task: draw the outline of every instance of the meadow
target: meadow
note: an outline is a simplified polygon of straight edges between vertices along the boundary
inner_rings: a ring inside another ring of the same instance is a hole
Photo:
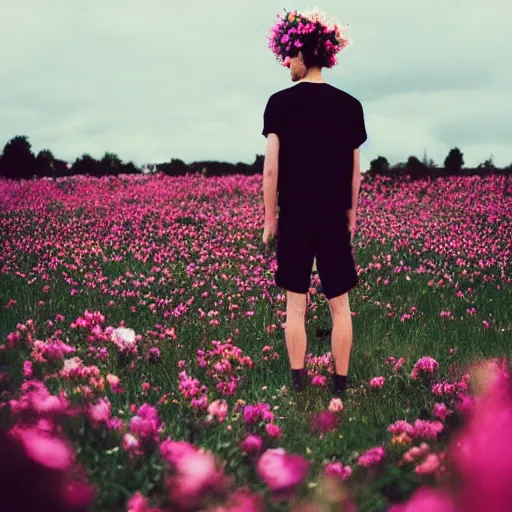
[[[317,329],[330,329],[330,314],[317,274],[312,277],[307,309],[308,389],[300,396],[291,390],[285,339],[285,294],[274,285],[275,249],[263,247],[262,177],[159,176],[85,177],[0,183],[0,416],[4,430],[24,448],[29,457],[50,471],[45,478],[56,484],[64,501],[79,510],[150,512],[164,510],[342,510],[383,511],[410,499],[419,488],[454,480],[457,473],[446,454],[453,436],[460,431],[478,390],[485,388],[475,368],[498,368],[497,358],[510,357],[512,337],[512,190],[505,194],[505,176],[451,177],[400,182],[380,176],[362,181],[353,247],[360,283],[350,294],[354,337],[349,374],[352,385],[342,402],[332,400],[329,375],[333,370],[329,336],[317,337]]]

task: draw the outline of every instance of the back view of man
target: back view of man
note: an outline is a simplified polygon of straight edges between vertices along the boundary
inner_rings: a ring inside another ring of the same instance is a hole
[[[327,83],[321,75],[321,69],[336,64],[335,53],[348,44],[348,39],[342,37],[337,26],[329,27],[321,13],[300,14],[295,11],[284,16],[272,29],[271,48],[283,65],[290,68],[291,78],[295,85],[275,93],[268,99],[263,118],[263,134],[267,139],[263,184],[265,208],[265,225],[263,240],[266,244],[270,236],[277,234],[277,268],[275,276],[276,285],[286,290],[286,325],[285,334],[291,369],[292,384],[296,391],[302,391],[306,383],[304,365],[307,344],[305,325],[306,303],[314,257],[324,293],[329,304],[332,317],[332,352],[336,364],[331,386],[335,395],[343,396],[347,385],[347,377],[352,340],[352,320],[347,293],[358,284],[351,243],[355,225],[360,182],[359,147],[367,138],[361,103],[351,95]]]

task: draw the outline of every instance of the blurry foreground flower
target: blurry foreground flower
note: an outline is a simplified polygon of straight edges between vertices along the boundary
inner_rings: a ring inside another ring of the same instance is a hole
[[[327,411],[321,411],[312,414],[311,419],[311,429],[316,432],[323,434],[336,429],[338,425],[339,421],[338,415],[333,412]]]
[[[264,452],[257,462],[257,471],[259,476],[272,491],[280,491],[292,488],[302,482],[307,475],[310,466],[310,462],[299,455],[293,454],[289,454],[281,447],[276,449],[269,449]]]

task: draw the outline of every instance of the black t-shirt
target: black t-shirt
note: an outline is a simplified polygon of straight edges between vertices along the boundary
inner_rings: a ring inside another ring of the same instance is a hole
[[[314,214],[330,216],[343,216],[346,210],[352,208],[352,182],[354,159],[353,151],[367,140],[362,104],[355,97],[327,83],[299,82],[293,86],[279,91],[270,96],[263,115],[263,134],[266,138],[269,133],[277,133],[280,142],[278,178],[278,205],[281,212]]]

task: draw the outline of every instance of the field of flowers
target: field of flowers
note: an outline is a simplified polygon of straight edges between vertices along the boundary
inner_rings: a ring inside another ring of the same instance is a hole
[[[261,176],[205,178],[155,175],[0,182],[0,510],[16,510],[161,512],[166,511],[373,511],[512,511],[512,447],[512,396],[509,362],[512,344],[512,190],[505,191],[505,176],[443,178],[400,183],[385,178],[363,179],[353,245],[360,283],[350,294],[354,337],[349,375],[352,385],[343,401],[330,396],[329,375],[333,370],[329,337],[316,337],[317,329],[330,329],[330,312],[315,274],[308,297],[308,389],[300,396],[291,391],[285,339],[285,295],[274,285],[275,251],[262,246],[263,209]]]

